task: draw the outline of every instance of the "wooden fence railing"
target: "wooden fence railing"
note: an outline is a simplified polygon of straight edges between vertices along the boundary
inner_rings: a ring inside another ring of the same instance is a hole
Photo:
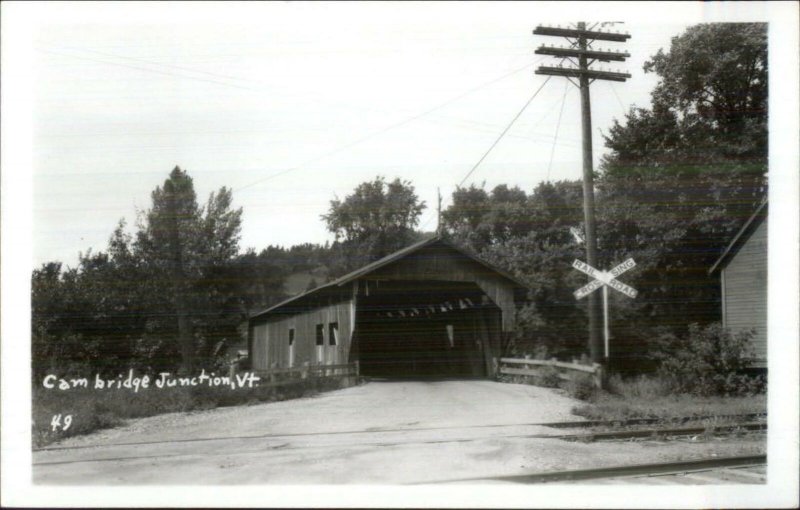
[[[299,379],[305,379],[309,377],[340,377],[353,376],[358,377],[360,373],[359,361],[353,363],[345,364],[313,365],[307,363],[297,367],[285,368],[274,368],[267,370],[254,370],[255,373],[265,381],[277,384],[295,381]]]
[[[586,365],[549,360],[506,358],[500,358],[499,363],[500,365],[498,370],[500,374],[529,376],[536,377],[542,375],[542,368],[547,367],[552,367],[558,369],[558,376],[563,380],[571,380],[580,374],[589,374],[592,378],[596,387],[601,388],[603,383],[603,379],[602,366],[598,364]],[[521,364],[522,368],[518,368]]]

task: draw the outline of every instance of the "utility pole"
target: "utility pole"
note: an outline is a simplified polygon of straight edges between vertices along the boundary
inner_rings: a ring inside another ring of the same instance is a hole
[[[437,228],[436,232],[437,236],[441,236],[442,234],[441,208],[442,200],[441,192],[439,187],[437,187]]]
[[[595,79],[625,82],[632,75],[617,71],[590,69],[591,64],[595,62],[622,62],[631,55],[627,52],[609,51],[591,48],[594,41],[626,42],[630,35],[617,32],[607,32],[586,28],[586,22],[578,22],[575,28],[539,26],[532,33],[536,35],[564,37],[569,43],[569,47],[541,46],[534,52],[539,55],[547,55],[569,61],[573,66],[541,66],[534,72],[538,74],[564,77],[580,88],[582,121],[583,183],[585,234],[587,263],[593,267],[597,267],[597,239],[595,230],[592,145],[591,111],[589,86]],[[600,303],[595,293],[588,296],[589,324],[589,351],[593,362],[599,363],[603,362],[603,344],[601,332],[601,318]]]

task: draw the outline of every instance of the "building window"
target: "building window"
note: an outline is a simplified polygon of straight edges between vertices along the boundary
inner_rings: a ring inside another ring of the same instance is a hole
[[[288,352],[288,367],[294,367],[294,345],[295,329],[290,327],[289,332],[288,345],[289,343]]]
[[[329,345],[337,345],[338,337],[338,322],[329,323]]]
[[[317,324],[316,327],[316,346],[320,346],[324,345],[324,325],[322,324]]]

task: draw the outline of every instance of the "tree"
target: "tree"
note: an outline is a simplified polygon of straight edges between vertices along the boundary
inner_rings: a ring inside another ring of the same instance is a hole
[[[691,164],[738,165],[748,167],[754,172],[765,172],[767,149],[767,107],[768,73],[766,23],[714,23],[692,26],[683,34],[672,39],[669,53],[659,50],[644,66],[645,72],[655,72],[660,80],[651,95],[652,109],[633,108],[628,114],[624,124],[615,121],[605,141],[612,152],[606,163],[606,172],[622,167],[647,165],[659,167]]]
[[[329,212],[321,216],[325,222],[329,231],[335,234],[340,253],[338,273],[366,264],[406,246],[419,238],[414,229],[419,221],[419,217],[426,206],[424,202],[420,202],[411,183],[398,178],[390,182],[379,176],[372,181],[359,184],[354,191],[343,200],[336,198],[330,202]]]
[[[571,269],[571,263],[581,252],[580,246],[575,243],[569,229],[580,225],[582,220],[581,185],[579,181],[563,181],[554,183],[540,183],[529,195],[519,188],[500,185],[488,193],[481,187],[457,188],[453,194],[452,203],[442,215],[447,234],[453,241],[486,260],[518,277],[529,286],[528,303],[518,311],[516,336],[513,345],[519,354],[532,353],[566,357],[580,355],[585,345],[581,325],[586,323],[585,314],[575,302],[571,289],[581,286],[581,276]]]
[[[622,124],[615,120],[605,140],[611,152],[602,162],[603,180],[613,182],[617,190],[629,192],[639,189],[648,194],[660,189],[653,202],[694,192],[694,198],[702,199],[709,194],[717,201],[726,200],[728,205],[742,208],[733,212],[742,217],[758,203],[765,190],[764,175],[767,169],[767,98],[768,84],[766,23],[717,23],[692,26],[683,35],[673,38],[668,54],[661,50],[643,65],[645,72],[655,72],[661,79],[652,93],[652,109],[631,108]],[[664,186],[665,179],[674,186]],[[677,184],[679,193],[672,193]]]
[[[662,79],[652,94],[655,110],[664,109],[678,113],[682,121],[690,118],[721,134],[709,148],[718,154],[733,157],[751,157],[761,164],[766,153],[767,87],[767,23],[715,23],[694,26],[678,37],[673,38],[669,54],[660,50],[644,66],[645,72],[655,72]]]
[[[615,302],[615,336],[637,358],[648,348],[645,341],[656,329],[665,327],[682,336],[691,322],[706,324],[719,318],[718,282],[707,274],[707,270],[766,194],[767,144],[767,49],[765,24],[706,24],[694,26],[673,39],[668,53],[661,50],[644,65],[645,72],[655,72],[661,79],[652,93],[652,108],[632,108],[621,122],[615,120],[604,140],[611,151],[603,160],[598,183],[598,228],[603,264],[618,262],[633,255],[639,266],[625,278],[641,292],[635,301],[621,299]]]
[[[224,187],[213,193],[202,207],[198,205],[191,177],[176,166],[165,182],[152,192],[152,208],[139,214],[134,235],[127,233],[125,221],[121,220],[111,235],[106,252],[81,254],[78,267],[64,270],[58,262],[44,265],[32,273],[32,349],[34,376],[47,370],[68,374],[96,372],[113,377],[129,368],[152,372],[180,370],[185,373],[200,366],[212,367],[225,342],[238,342],[241,334],[238,327],[250,311],[272,304],[284,298],[283,285],[287,271],[278,252],[263,250],[258,256],[253,249],[240,255],[238,246],[242,209],[234,209],[231,191]],[[312,247],[311,253],[319,258],[319,247]]]
[[[191,177],[176,166],[162,186],[158,187],[151,193],[152,207],[146,214],[145,222],[140,226],[137,238],[137,247],[155,277],[149,282],[163,294],[170,296],[168,309],[173,310],[181,356],[180,373],[190,373],[194,365],[194,345],[189,318],[188,292],[191,280],[197,278],[199,255],[201,251],[200,239],[201,223],[200,213]],[[168,281],[168,290],[162,287]]]
[[[166,314],[154,314],[149,317],[145,346],[152,356],[170,359],[175,353],[169,342],[164,342],[164,335],[176,334],[180,351],[180,372],[187,373],[194,369],[197,355],[203,363],[208,363],[216,345],[221,339],[236,335],[236,328],[244,311],[240,292],[241,276],[234,264],[239,249],[238,245],[241,222],[241,209],[232,209],[231,191],[224,187],[211,194],[204,207],[198,205],[192,179],[185,171],[176,166],[166,181],[152,192],[152,207],[141,218],[133,250],[146,267],[148,277],[145,283],[163,308],[173,312]]]
[[[489,194],[481,187],[471,185],[467,188],[458,187],[452,194],[452,204],[441,214],[445,231],[461,244],[478,253],[493,244],[505,242],[512,238],[523,236],[529,232],[532,226],[527,194],[518,187],[510,188],[506,185],[497,185]]]
[[[135,358],[135,341],[142,329],[145,319],[141,303],[141,295],[137,291],[139,274],[134,265],[127,264],[123,257],[116,251],[123,236],[121,223],[111,240],[109,254],[104,252],[80,254],[78,268],[62,271],[60,263],[48,263],[32,273],[32,353],[34,375],[39,376],[45,371],[62,374],[94,371],[103,374],[115,374],[128,368],[138,368]]]

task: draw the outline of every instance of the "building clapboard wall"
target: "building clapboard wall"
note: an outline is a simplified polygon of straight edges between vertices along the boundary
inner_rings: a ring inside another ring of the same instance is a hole
[[[348,363],[352,329],[352,299],[318,307],[301,313],[289,315],[285,318],[263,323],[253,326],[252,362],[255,369],[264,370],[275,368],[287,368],[300,366],[306,363],[316,365]],[[317,329],[321,325],[322,345],[317,345]],[[290,347],[290,331],[292,331],[292,344]],[[332,323],[336,328],[331,328]]]
[[[335,280],[287,300],[252,316],[249,321],[249,350],[253,369],[262,371],[304,365],[324,365],[363,362],[362,354],[370,359],[374,369],[381,364],[389,371],[406,364],[414,367],[415,374],[440,369],[445,376],[462,364],[461,371],[472,375],[491,374],[494,366],[493,358],[500,356],[503,341],[514,329],[517,294],[524,295],[524,285],[509,275],[438,237],[423,241],[398,251]],[[446,344],[447,326],[458,332],[449,350],[439,348]]]
[[[754,329],[753,347],[755,356],[754,367],[765,368],[767,363],[767,264],[768,228],[767,203],[765,202],[737,234],[722,256],[712,268],[711,273],[719,271],[722,294],[722,307],[723,325],[735,333],[745,330]]]

